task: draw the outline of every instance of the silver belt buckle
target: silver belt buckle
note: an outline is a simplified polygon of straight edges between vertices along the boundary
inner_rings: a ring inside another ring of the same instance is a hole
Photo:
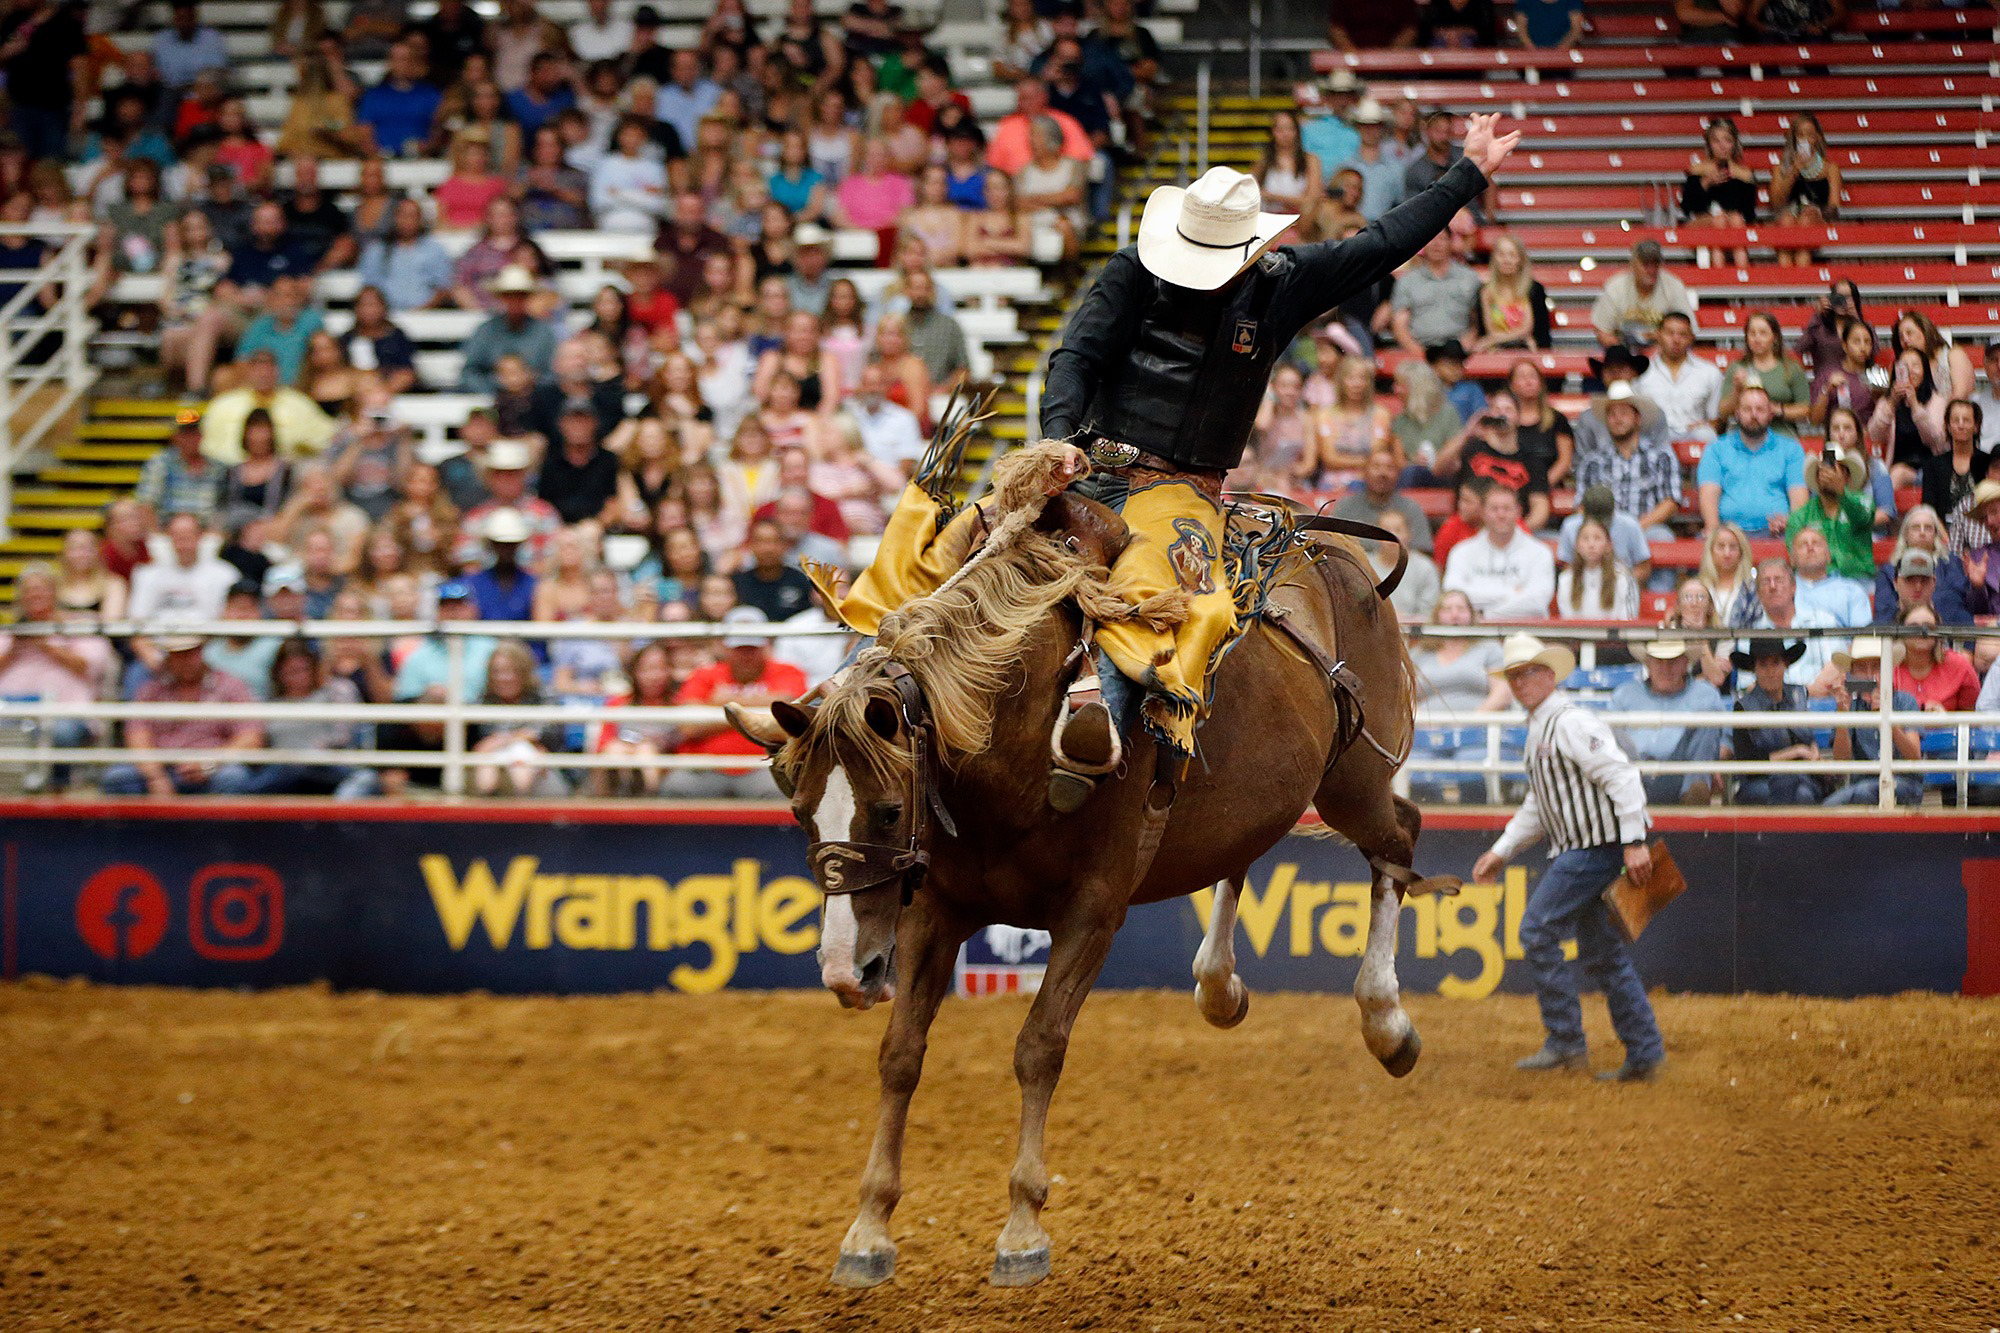
[[[1098,437],[1086,451],[1090,460],[1094,466],[1105,468],[1116,468],[1129,467],[1137,461],[1141,452],[1137,446]]]

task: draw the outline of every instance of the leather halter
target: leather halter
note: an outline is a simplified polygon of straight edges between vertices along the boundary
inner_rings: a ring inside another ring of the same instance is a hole
[[[828,896],[858,893],[900,880],[903,904],[908,906],[928,869],[929,857],[925,844],[929,819],[934,816],[946,834],[955,837],[958,832],[938,790],[935,750],[928,705],[918,682],[904,665],[891,659],[883,670],[896,688],[903,726],[912,738],[913,752],[906,806],[910,832],[904,845],[852,840],[815,841],[808,846],[807,859],[822,890]]]

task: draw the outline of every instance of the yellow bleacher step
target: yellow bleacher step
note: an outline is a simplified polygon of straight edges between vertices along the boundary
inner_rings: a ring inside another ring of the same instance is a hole
[[[71,463],[142,463],[158,452],[158,446],[150,444],[119,444],[76,442],[59,446],[55,451],[57,459]]]
[[[62,538],[54,537],[16,535],[0,543],[0,557],[43,557],[60,554]]]
[[[172,434],[172,420],[115,421],[93,420],[86,423],[78,433],[78,439],[85,441],[142,441],[165,442]]]
[[[102,507],[121,497],[125,492],[117,490],[91,490],[79,488],[49,487],[38,486],[19,489],[13,493],[14,506],[48,509]]]
[[[104,517],[101,510],[38,510],[16,509],[11,516],[11,524],[15,529],[33,531],[65,531],[77,528],[96,530],[103,526]]]
[[[129,488],[136,485],[141,475],[141,468],[124,466],[86,467],[58,467],[44,469],[36,475],[39,482],[54,485],[111,486]]]
[[[93,416],[104,417],[157,418],[170,424],[185,405],[172,400],[103,398],[92,401]]]

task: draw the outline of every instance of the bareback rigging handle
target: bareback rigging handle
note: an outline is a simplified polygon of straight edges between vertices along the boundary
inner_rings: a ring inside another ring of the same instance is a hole
[[[1387,600],[1400,583],[1406,571],[1409,555],[1407,545],[1393,534],[1377,525],[1325,515],[1316,515],[1298,520],[1296,531],[1324,531],[1369,540],[1394,543],[1397,549],[1396,566],[1375,584],[1375,590],[1380,598]]]

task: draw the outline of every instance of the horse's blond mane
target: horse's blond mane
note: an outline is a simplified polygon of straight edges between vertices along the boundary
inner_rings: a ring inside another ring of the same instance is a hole
[[[985,545],[944,586],[882,618],[876,642],[837,677],[815,710],[811,730],[785,747],[778,762],[795,766],[813,749],[840,741],[844,758],[862,763],[880,778],[891,781],[906,774],[911,757],[904,744],[883,738],[866,720],[867,705],[879,699],[901,707],[887,666],[893,661],[906,668],[924,692],[941,761],[953,767],[990,746],[997,700],[1020,679],[1020,665],[1034,634],[1057,607],[1071,600],[1087,619],[1101,623],[1138,619],[1165,629],[1185,618],[1187,595],[1176,591],[1133,605],[1109,590],[1107,570],[1029,526],[1041,506],[1039,480],[1055,456],[1044,446],[1030,446],[1007,458],[995,476],[1001,518]]]

